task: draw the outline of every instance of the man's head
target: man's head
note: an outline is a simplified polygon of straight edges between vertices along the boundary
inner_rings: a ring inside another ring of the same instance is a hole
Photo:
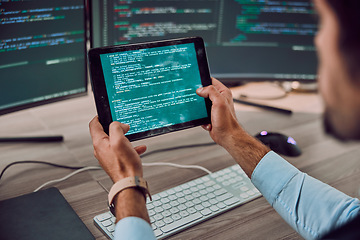
[[[320,19],[320,28],[315,40],[318,52],[319,64],[318,72],[319,76],[318,82],[320,92],[324,100],[325,106],[325,117],[324,119],[326,131],[341,139],[360,139],[360,19],[358,15],[360,4],[360,0],[314,0]]]

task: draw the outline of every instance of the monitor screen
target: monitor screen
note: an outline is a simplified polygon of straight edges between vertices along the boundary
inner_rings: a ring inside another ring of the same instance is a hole
[[[317,21],[313,4],[311,0],[271,1],[249,0],[145,0],[140,1],[132,0],[111,0],[107,1],[91,0],[92,20],[92,42],[94,47],[132,43],[167,39],[192,36],[201,36],[205,41],[211,75],[225,82],[250,80],[285,80],[312,81],[316,80],[317,59],[313,39],[317,30]]]
[[[21,1],[9,0],[0,2],[0,109],[0,114],[7,113],[63,99],[86,94],[87,90],[86,51],[85,0],[27,0]]]

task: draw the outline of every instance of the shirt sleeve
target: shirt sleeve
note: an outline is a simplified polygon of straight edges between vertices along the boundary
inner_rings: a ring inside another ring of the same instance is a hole
[[[300,171],[274,152],[272,150],[261,160],[253,172],[251,180],[255,186],[263,195],[266,199],[282,217],[291,226],[305,239],[317,239],[332,229],[340,226],[351,220],[360,213],[360,203],[359,199],[350,197],[334,188],[315,179]]]
[[[152,229],[149,223],[142,219],[137,217],[127,217],[122,219],[116,224],[114,238],[114,240],[145,240],[143,239],[150,240],[156,240]]]

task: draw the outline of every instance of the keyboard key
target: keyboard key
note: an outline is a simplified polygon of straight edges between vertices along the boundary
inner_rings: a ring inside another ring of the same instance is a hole
[[[177,191],[176,196],[180,198],[185,196],[184,193],[180,192],[178,192]]]
[[[194,214],[189,216],[181,219],[180,220],[165,226],[161,228],[162,231],[166,233],[171,231],[172,230],[187,224],[203,217],[202,216],[200,213],[196,213]]]
[[[156,195],[152,196],[152,201],[155,201],[160,199],[160,196],[158,194],[154,194]]]
[[[228,199],[224,201],[224,205],[225,204],[229,206],[234,204],[239,201],[239,199],[234,197],[229,199]]]
[[[157,213],[153,210],[149,210],[148,212],[149,216],[152,216],[156,214]]]
[[[147,209],[150,210],[154,208],[155,207],[152,203],[148,203],[147,205]]]
[[[182,192],[186,195],[193,194],[191,193],[193,192],[188,189],[187,189]]]
[[[210,207],[210,210],[214,212],[218,211],[220,209],[216,206],[214,205]]]
[[[200,211],[204,209],[205,208],[201,205],[196,205],[195,208],[197,211]]]
[[[167,192],[163,192],[159,193],[159,194],[161,198],[161,199],[167,197],[168,196]]]
[[[181,211],[185,210],[186,208],[187,210],[187,206],[186,206],[183,204],[182,204],[178,206],[178,209]]]
[[[215,198],[217,196],[213,193],[210,193],[206,195],[208,198],[209,199]]]
[[[246,186],[244,186],[240,188],[240,190],[245,192],[249,190],[250,189]]]
[[[240,197],[244,199],[246,199],[250,196],[246,193],[242,193],[241,195],[240,193]]]
[[[168,217],[171,216],[172,213],[171,212],[167,210],[168,211],[165,211],[161,213],[164,217]]]
[[[229,198],[233,197],[233,195],[229,193],[225,193],[227,194],[224,194],[220,196],[219,195],[216,199],[220,202],[221,202]]]
[[[175,195],[171,195],[168,197],[170,201],[173,201],[177,199],[178,197],[174,194]]]
[[[227,206],[223,203],[221,202],[216,205],[216,206],[221,209],[225,208]]]
[[[182,189],[186,189],[190,188],[190,185],[186,183],[186,184],[181,185]]]
[[[102,214],[101,214],[96,217],[99,221],[103,221],[111,218],[113,216],[107,212]]]
[[[213,193],[217,196],[219,196],[228,192],[224,189],[220,189],[216,191]]]
[[[203,202],[202,205],[204,208],[207,208],[211,206],[211,204],[207,201],[205,202]]]
[[[187,211],[191,214],[195,213],[196,212],[197,212],[195,208],[191,207],[192,208],[188,208]]]
[[[218,184],[216,184],[212,187],[215,189],[216,189],[216,190],[221,188],[222,187]]]
[[[170,204],[171,206],[175,207],[179,205],[180,203],[177,201],[171,201]]]
[[[112,224],[113,224],[110,220],[109,218],[108,220],[102,221],[103,226],[107,227],[111,225]]]
[[[162,220],[158,221],[155,223],[156,226],[160,228],[166,225],[164,221]]]
[[[154,217],[155,221],[159,221],[159,220],[163,219],[163,215],[161,214],[158,214],[154,215]]]
[[[155,212],[160,213],[165,210],[161,207],[156,207],[154,210]]]
[[[170,189],[165,192],[170,196],[176,193],[175,192],[173,189]]]
[[[154,231],[155,237],[158,237],[162,235],[164,233],[158,229],[157,229],[155,230]]]
[[[174,208],[170,209],[170,212],[173,214],[175,214],[179,212],[179,209],[177,208]]]
[[[153,205],[156,207],[160,206],[161,205],[162,205],[161,201],[157,201],[153,202]]]
[[[163,220],[166,224],[168,224],[173,222],[173,219],[170,217],[168,217]]]
[[[109,226],[108,225],[107,230],[110,232],[114,232],[115,228],[115,225],[113,224]]]
[[[252,190],[250,190],[246,192],[249,196],[251,196],[255,194]]]
[[[202,201],[206,201],[210,199],[206,196],[201,196],[200,199]]]
[[[212,213],[213,212],[209,209],[205,209],[201,211],[201,214],[204,216],[206,216]]]
[[[176,221],[182,218],[181,217],[179,214],[174,214],[172,217],[172,219]]]
[[[188,201],[190,201],[194,199],[195,198],[191,195],[187,195],[186,197],[185,195],[185,199]]]
[[[167,210],[171,208],[173,207],[169,204],[165,204],[161,207],[165,210]]]
[[[181,217],[184,217],[189,216],[189,213],[186,211],[181,211],[180,214]]]

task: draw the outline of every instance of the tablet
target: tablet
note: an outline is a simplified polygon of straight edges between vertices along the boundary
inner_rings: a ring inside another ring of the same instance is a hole
[[[110,123],[114,121],[130,124],[130,129],[126,135],[128,139],[132,141],[210,123],[211,101],[198,96],[195,92],[197,88],[210,85],[211,81],[203,39],[199,37],[186,38],[107,47],[90,49],[88,55],[91,80],[98,115],[105,132],[108,133]]]

